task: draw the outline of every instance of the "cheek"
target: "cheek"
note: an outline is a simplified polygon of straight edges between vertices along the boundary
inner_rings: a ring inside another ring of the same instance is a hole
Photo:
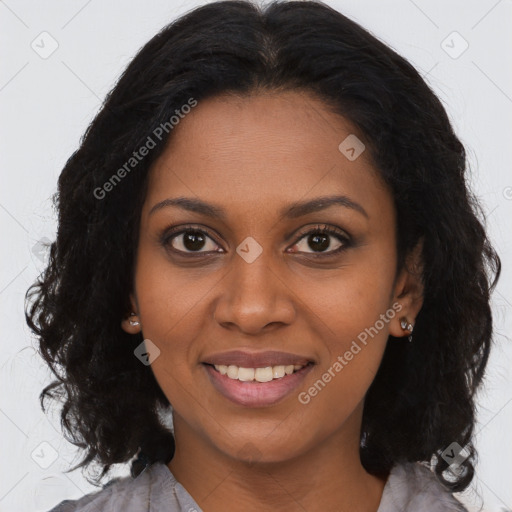
[[[218,291],[223,282],[222,278],[227,270],[199,267],[181,267],[169,261],[161,252],[142,243],[139,250],[135,281],[135,285],[137,300],[144,338],[149,339],[158,347],[160,353],[151,366],[154,375],[160,387],[176,411],[188,411],[195,400],[201,401],[201,390],[196,388],[196,383],[201,381],[203,369],[198,363],[201,353],[205,351],[204,343],[215,342],[205,337],[205,333],[212,332],[212,298]],[[197,409],[202,410],[207,404],[200,403]],[[189,417],[189,422],[196,421]]]
[[[323,303],[319,300],[315,307],[322,319],[318,327],[322,344],[322,361],[315,370],[315,375],[300,391],[298,398],[300,405],[299,413],[319,437],[327,435],[351,418],[362,402],[368,389],[373,381],[382,360],[389,333],[389,323],[394,317],[396,313],[389,305],[388,287],[383,286],[380,295],[374,284],[368,290],[357,286],[351,287],[347,285],[341,292],[332,290],[330,297],[325,295]],[[315,418],[324,418],[323,422],[317,423]]]
[[[304,278],[303,283],[308,280],[307,285],[296,286],[295,291],[307,308],[313,312],[323,325],[325,338],[329,340],[333,351],[343,350],[353,340],[370,328],[390,309],[390,300],[392,296],[395,273],[395,254],[392,246],[384,243],[382,248],[369,247],[359,251],[349,258],[342,267],[324,275],[317,273],[315,279]],[[387,339],[389,323],[378,322],[378,330],[383,331],[381,338]]]
[[[207,271],[198,267],[181,267],[169,261],[162,252],[143,245],[139,250],[135,284],[139,312],[145,336],[167,344],[172,340],[174,348],[179,349],[179,341],[183,339],[194,339],[194,332],[198,330],[206,319],[206,310],[209,293],[214,289],[220,278],[219,272]]]
[[[311,407],[312,416],[330,418],[335,423],[350,414],[362,399],[373,380],[382,359],[389,333],[390,323],[397,314],[390,303],[394,280],[395,254],[392,245],[383,245],[380,251],[373,248],[361,253],[344,267],[338,270],[334,279],[327,278],[310,282],[307,293],[301,297],[316,322],[315,331],[323,346],[322,351],[325,356],[317,369],[313,384],[304,389],[301,402],[306,408]],[[329,420],[323,428],[329,428]]]

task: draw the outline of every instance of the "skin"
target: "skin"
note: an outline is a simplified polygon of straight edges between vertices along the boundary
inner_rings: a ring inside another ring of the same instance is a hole
[[[395,214],[392,195],[380,179],[366,151],[351,162],[337,147],[351,133],[365,140],[347,120],[327,110],[323,103],[307,92],[260,92],[244,97],[225,95],[201,101],[174,129],[168,145],[151,170],[147,195],[142,212],[132,306],[141,326],[132,326],[124,319],[122,328],[134,334],[140,331],[161,350],[151,367],[157,380],[172,405],[177,449],[169,469],[206,512],[231,510],[260,511],[377,511],[386,480],[366,473],[358,456],[364,397],[379,367],[389,334],[400,337],[409,334],[400,327],[401,317],[413,323],[422,303],[421,282],[405,269],[397,273]],[[278,350],[305,355],[317,363],[298,390],[272,406],[248,408],[231,402],[214,389],[201,362],[210,354],[233,349]],[[397,302],[402,308],[306,406],[298,401],[298,393],[309,389],[361,333]],[[352,208],[337,205],[296,218],[286,218],[278,213],[292,203],[335,194],[345,196],[365,209],[366,215]],[[180,256],[169,247],[189,253],[180,235],[163,245],[161,235],[168,227],[189,225],[208,232],[199,257]],[[156,203],[181,196],[199,198],[225,209],[225,220],[170,206],[149,213]],[[328,234],[328,247],[320,250],[303,234],[320,224],[333,227],[352,240],[340,254],[332,254],[344,241]],[[236,247],[249,235],[262,247],[262,254],[250,264],[237,254]],[[315,259],[313,255],[330,251],[331,255]],[[418,257],[412,254],[410,264],[419,265]]]

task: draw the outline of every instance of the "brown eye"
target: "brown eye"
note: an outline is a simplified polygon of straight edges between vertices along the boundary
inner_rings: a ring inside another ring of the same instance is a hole
[[[164,241],[164,245],[174,251],[184,253],[195,253],[218,252],[218,246],[206,232],[196,229],[188,229],[172,234],[167,234]]]
[[[299,241],[294,244],[295,250],[292,252],[300,252],[308,254],[323,255],[321,254],[330,255],[340,252],[350,245],[350,241],[345,234],[333,228],[327,227],[318,227],[301,235]]]

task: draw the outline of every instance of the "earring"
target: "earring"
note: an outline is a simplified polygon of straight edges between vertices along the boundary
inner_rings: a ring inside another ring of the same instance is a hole
[[[412,323],[409,323],[407,319],[406,318],[402,318],[400,322],[400,325],[402,329],[409,332],[408,341],[411,342],[412,342],[412,334],[414,327]]]
[[[140,324],[140,322],[139,321],[135,319],[136,317],[136,314],[132,312],[130,315],[130,317],[135,317],[134,319],[129,318],[129,322],[131,326],[139,326]]]

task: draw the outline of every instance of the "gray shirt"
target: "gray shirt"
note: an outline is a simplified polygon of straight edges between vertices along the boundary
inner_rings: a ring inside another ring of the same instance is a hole
[[[192,497],[176,479],[167,466],[162,463],[156,463],[146,468],[137,478],[126,477],[112,481],[99,491],[87,495],[77,500],[65,500],[48,512],[203,512]],[[385,486],[380,504],[377,512],[445,512],[449,511],[468,512],[439,482],[429,469],[418,463],[408,463],[395,466],[391,471]]]

